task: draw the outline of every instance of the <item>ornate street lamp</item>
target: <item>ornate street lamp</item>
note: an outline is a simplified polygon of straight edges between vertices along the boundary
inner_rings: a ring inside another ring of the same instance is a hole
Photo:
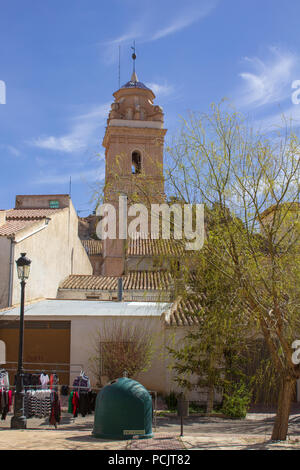
[[[26,282],[29,277],[31,260],[26,257],[26,253],[21,253],[21,257],[16,261],[18,276],[21,286],[20,318],[19,335],[19,347],[18,368],[16,378],[15,403],[14,404],[14,415],[11,420],[11,428],[16,429],[25,429],[27,424],[25,415],[24,414],[24,395],[25,397],[23,379],[24,374],[23,365],[23,356],[24,334],[24,311],[25,289]]]

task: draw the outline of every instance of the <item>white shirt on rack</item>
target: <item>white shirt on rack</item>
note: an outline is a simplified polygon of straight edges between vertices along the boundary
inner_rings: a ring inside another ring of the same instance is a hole
[[[49,382],[49,376],[47,375],[41,374],[40,376],[40,380],[42,387],[43,388],[47,388],[47,386]]]

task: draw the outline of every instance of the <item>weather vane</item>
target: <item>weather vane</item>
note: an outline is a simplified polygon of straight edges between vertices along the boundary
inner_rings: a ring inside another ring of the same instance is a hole
[[[133,63],[133,72],[135,72],[135,67],[136,53],[135,42],[134,40],[134,44],[135,45],[131,46],[131,48],[133,51],[132,55]]]

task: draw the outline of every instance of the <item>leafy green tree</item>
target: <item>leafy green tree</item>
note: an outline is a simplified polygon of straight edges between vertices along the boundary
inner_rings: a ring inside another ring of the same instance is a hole
[[[235,317],[236,325],[252,324],[257,325],[268,347],[280,384],[276,418],[272,434],[273,440],[285,440],[287,435],[290,407],[297,379],[300,378],[300,367],[292,361],[294,339],[299,339],[300,272],[299,235],[299,189],[300,151],[299,139],[286,125],[272,133],[266,134],[250,129],[246,121],[232,109],[221,106],[212,106],[210,113],[201,116],[193,115],[185,122],[175,145],[169,149],[166,176],[169,191],[176,198],[187,203],[205,203],[208,210],[217,209],[220,223],[208,230],[204,250],[207,262],[228,281],[237,297],[237,305],[241,305],[241,316]],[[203,255],[193,252],[193,261]],[[229,297],[222,312],[228,312]]]
[[[219,243],[218,231],[223,223],[219,218],[218,209],[209,212],[209,221],[208,226],[210,243],[214,243],[216,249],[214,253],[208,250],[208,244],[205,244],[202,250],[193,254],[187,253],[181,257],[180,269],[172,262],[170,268],[176,287],[176,297],[180,298],[181,308],[187,316],[192,315],[197,317],[198,327],[189,330],[180,344],[171,345],[168,350],[173,358],[172,367],[175,372],[175,380],[181,388],[189,390],[195,389],[200,390],[204,388],[208,390],[206,410],[208,414],[212,411],[215,392],[222,393],[231,384],[243,378],[243,364],[245,353],[250,347],[255,325],[249,326],[249,318],[242,310],[243,306],[239,296],[239,286],[234,285],[227,274],[216,268],[220,255],[224,258],[223,263],[226,263],[226,253],[218,252],[217,247]],[[191,304],[194,308],[191,313]]]

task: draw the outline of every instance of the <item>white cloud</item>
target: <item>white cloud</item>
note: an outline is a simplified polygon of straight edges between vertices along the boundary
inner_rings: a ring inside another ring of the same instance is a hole
[[[278,103],[284,100],[291,95],[291,83],[297,76],[297,67],[299,71],[299,58],[293,53],[280,50],[278,48],[270,47],[271,57],[264,61],[257,57],[249,58],[247,57],[243,60],[250,65],[252,71],[245,71],[239,74],[245,84],[239,91],[237,95],[236,100],[239,106],[248,107],[257,107],[269,104]]]
[[[111,104],[103,104],[88,111],[88,113],[74,117],[71,121],[71,130],[66,135],[56,136],[51,135],[47,136],[41,136],[31,140],[29,143],[34,146],[39,148],[66,153],[71,153],[81,151],[88,146],[95,131],[100,129],[100,128],[107,116]]]
[[[153,83],[146,83],[145,85],[152,90],[157,97],[166,96],[168,96],[174,92],[174,88],[172,85],[164,84],[160,84],[152,82]]]

